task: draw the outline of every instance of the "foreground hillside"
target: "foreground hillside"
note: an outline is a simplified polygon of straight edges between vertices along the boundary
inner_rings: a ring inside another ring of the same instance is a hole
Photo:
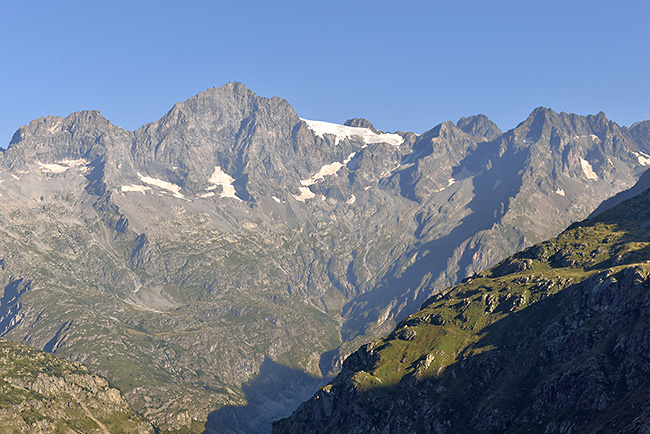
[[[385,432],[456,433],[472,432],[619,433],[646,432],[650,427],[650,334],[650,189],[596,217],[573,225],[556,238],[533,246],[429,299],[420,311],[403,320],[388,337],[368,343],[346,360],[339,376],[289,417],[274,424],[274,433],[376,433]]]
[[[134,131],[123,130],[93,110],[38,119],[20,128],[0,158],[0,335],[81,363],[119,388],[130,404],[163,431],[268,432],[271,421],[288,415],[298,404],[313,395],[323,377],[339,371],[342,359],[367,341],[383,335],[435,293],[529,245],[555,235],[572,222],[585,218],[602,200],[633,185],[650,163],[650,137],[646,122],[627,128],[608,120],[604,114],[582,116],[538,108],[513,130],[503,132],[483,114],[443,123],[419,135],[411,132],[383,133],[361,118],[342,125],[301,119],[285,99],[261,97],[237,82],[203,92],[175,105],[165,116]]]
[[[80,364],[63,360],[41,351],[19,344],[0,339],[0,432],[5,433],[134,433],[154,433],[153,427],[140,416],[135,414],[118,390],[110,387],[105,379],[90,373]]]

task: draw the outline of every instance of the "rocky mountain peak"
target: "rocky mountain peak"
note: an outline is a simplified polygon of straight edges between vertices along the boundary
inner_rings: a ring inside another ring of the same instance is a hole
[[[21,166],[30,162],[52,163],[58,160],[83,158],[88,160],[92,160],[105,154],[109,148],[121,153],[128,152],[132,138],[132,133],[114,125],[101,115],[98,110],[75,112],[64,118],[53,116],[39,118],[18,129],[5,153],[5,157],[10,166],[17,164]],[[114,146],[118,142],[122,142],[121,146]]]
[[[551,109],[540,106],[533,110],[525,121],[518,125],[516,129],[520,129],[522,127],[527,130],[529,135],[534,135],[541,136],[545,127],[556,118],[558,114]]]
[[[493,122],[484,114],[480,114],[468,117],[461,117],[456,124],[456,126],[468,134],[477,137],[482,137],[488,140],[493,140],[502,134],[502,132],[497,125]]]
[[[236,426],[232,416],[244,402],[259,421],[275,419],[292,404],[277,397],[277,392],[316,387],[310,376],[331,371],[364,340],[378,336],[421,305],[429,296],[524,246],[556,233],[573,220],[582,218],[603,198],[631,184],[650,150],[634,143],[627,129],[594,130],[584,116],[540,112],[543,136],[526,135],[534,121],[486,143],[491,121],[479,114],[456,124],[447,121],[423,134],[378,134],[341,125],[300,119],[285,99],[259,97],[238,82],[207,90],[174,106],[163,118],[132,132],[119,129],[93,112],[79,112],[64,118],[42,118],[25,127],[0,163],[0,277],[3,290],[0,327],[9,338],[88,363],[90,368],[104,373],[162,430],[197,425],[214,409]],[[265,359],[291,369],[265,371]],[[352,120],[347,125],[372,126],[366,119]],[[399,335],[407,342],[414,337],[409,328]],[[90,339],[100,326],[103,339]],[[300,373],[309,372],[310,381],[300,381]]]
[[[437,125],[431,129],[422,134],[423,137],[439,137],[444,135],[453,134],[458,134],[458,133],[462,134],[465,132],[458,128],[452,121],[446,121]]]
[[[354,118],[346,121],[344,124],[346,126],[356,127],[367,128],[377,134],[382,134],[382,131],[376,129],[372,123],[366,119],[362,118]]]
[[[650,121],[644,121],[642,122],[638,122],[633,124],[629,129],[629,131],[633,138],[639,143],[647,144],[645,145],[650,147]]]
[[[46,136],[58,133],[65,129],[73,134],[76,130],[84,130],[90,127],[97,128],[102,128],[113,124],[101,115],[98,110],[85,110],[83,111],[75,112],[64,118],[56,116],[45,116],[32,121],[27,125],[23,125],[15,132],[9,145],[9,148],[32,136]]]
[[[63,119],[56,116],[46,116],[31,121],[29,124],[21,126],[14,134],[9,144],[9,148],[18,143],[26,139],[26,137],[42,132],[51,132],[61,125]]]

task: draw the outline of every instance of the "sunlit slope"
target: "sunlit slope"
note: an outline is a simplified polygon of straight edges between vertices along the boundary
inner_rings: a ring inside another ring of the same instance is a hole
[[[105,379],[90,373],[80,364],[63,360],[41,351],[19,344],[0,339],[0,433],[53,433],[72,432],[95,433],[154,433],[153,427],[141,416],[135,413],[117,389],[110,387]]]
[[[636,432],[649,423],[650,367],[646,359],[650,343],[647,331],[650,326],[650,190],[594,218],[573,225],[556,238],[533,246],[427,301],[421,310],[401,322],[389,336],[369,343],[347,359],[340,375],[288,418],[274,424],[274,433],[303,432],[520,432]]]

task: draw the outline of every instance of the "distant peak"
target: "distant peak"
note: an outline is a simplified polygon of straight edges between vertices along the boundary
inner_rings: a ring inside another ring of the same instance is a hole
[[[249,89],[243,84],[241,82],[233,81],[227,83],[220,87],[215,86],[206,90],[207,91],[199,92],[196,96],[203,95],[226,94],[231,94],[235,95],[242,94],[254,94],[254,92]]]
[[[354,118],[347,120],[344,124],[345,126],[356,127],[366,128],[371,130],[372,131],[377,134],[381,134],[383,132],[381,131],[376,129],[371,122],[366,119],[362,118]]]
[[[603,122],[607,122],[609,121],[606,115],[603,111],[601,111],[594,116],[598,121]]]
[[[456,124],[457,127],[466,133],[476,137],[483,137],[488,140],[492,140],[501,135],[502,133],[498,126],[485,115],[483,114],[479,114],[473,116],[460,118]]]
[[[454,130],[458,131],[459,129],[453,122],[449,121],[444,121],[431,129],[425,132],[420,136],[432,138],[433,137],[437,137],[443,134],[453,134]]]
[[[529,118],[532,117],[536,117],[541,115],[543,116],[553,114],[557,114],[556,112],[549,107],[547,107],[539,106],[533,110],[529,116]]]
[[[220,88],[216,88],[218,89],[225,90],[235,90],[233,91],[250,90],[242,83],[237,81],[233,81],[227,83]]]
[[[101,125],[112,125],[107,119],[102,116],[99,110],[81,110],[83,111],[74,112],[63,118],[56,116],[46,116],[33,120],[27,125],[21,126],[14,134],[9,144],[9,148],[30,136],[43,135],[49,135],[57,133],[63,128],[73,128],[84,129],[88,124]]]

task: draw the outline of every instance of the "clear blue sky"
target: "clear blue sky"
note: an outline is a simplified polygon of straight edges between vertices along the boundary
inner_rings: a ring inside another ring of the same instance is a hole
[[[83,109],[97,109],[114,124],[131,130],[161,117],[173,104],[211,87],[238,80],[263,97],[279,96],[288,100],[303,118],[340,122],[352,117],[366,117],[380,129],[422,132],[441,122],[484,112],[504,130],[514,127],[539,105],[581,114],[605,112],[609,118],[623,125],[650,118],[650,0],[613,1],[499,1],[280,1],[68,1],[0,0],[0,146],[6,147],[17,128],[35,118],[51,114],[61,116]]]

